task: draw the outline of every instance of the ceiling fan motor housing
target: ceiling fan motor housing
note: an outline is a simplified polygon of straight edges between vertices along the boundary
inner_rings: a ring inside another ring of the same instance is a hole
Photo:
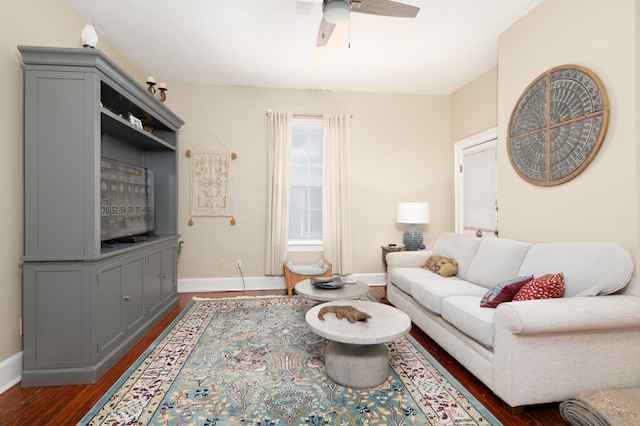
[[[346,21],[349,17],[351,10],[351,6],[347,0],[332,0],[324,3],[323,8],[324,19],[328,22],[334,24]]]

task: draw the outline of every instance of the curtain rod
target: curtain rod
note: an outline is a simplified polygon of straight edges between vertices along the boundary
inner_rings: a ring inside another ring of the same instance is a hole
[[[324,114],[320,113],[293,113],[293,116],[302,117],[313,117],[322,118]],[[349,114],[349,118],[353,118],[353,114]],[[267,114],[272,110],[267,110],[266,113]]]

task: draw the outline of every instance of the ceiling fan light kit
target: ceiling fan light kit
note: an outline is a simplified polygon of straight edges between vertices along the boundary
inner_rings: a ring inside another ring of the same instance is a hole
[[[420,9],[419,7],[396,2],[389,0],[322,0],[323,8],[323,16],[319,27],[316,46],[321,47],[325,46],[332,34],[336,24],[349,20],[351,12],[372,15],[402,18],[415,18]]]
[[[324,18],[328,23],[336,24],[348,20],[351,12],[351,7],[347,1],[343,0],[334,0],[326,2],[323,6],[323,12]]]

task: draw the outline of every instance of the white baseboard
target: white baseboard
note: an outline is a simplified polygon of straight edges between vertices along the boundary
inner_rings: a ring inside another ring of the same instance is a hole
[[[21,381],[22,363],[22,357],[23,353],[20,352],[0,362],[0,394],[1,394]]]
[[[243,291],[244,290],[282,290],[286,289],[284,277],[272,277],[265,276],[261,277],[246,277],[243,284],[242,278],[238,277],[210,278],[184,279],[178,279],[178,293],[197,292]],[[377,286],[386,285],[386,274],[382,273],[372,273],[370,274],[353,274],[353,277],[367,283],[371,286]]]

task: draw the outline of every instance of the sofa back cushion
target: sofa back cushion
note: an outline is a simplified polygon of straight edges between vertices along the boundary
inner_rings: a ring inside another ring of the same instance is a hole
[[[617,244],[604,242],[553,242],[535,244],[528,251],[517,275],[532,275],[536,277],[551,273],[564,273],[565,291],[564,297],[583,296],[594,296],[600,294],[611,294],[623,288],[628,282],[632,275],[633,264],[630,254]]]
[[[533,244],[501,238],[489,238],[480,240],[482,241],[469,267],[467,274],[467,279],[472,282],[487,288],[491,288],[497,284],[514,278],[518,276],[518,272],[527,253]]]
[[[452,233],[444,233],[437,240],[433,248],[433,254],[447,257],[458,261],[458,271],[457,276],[467,281],[467,272],[472,261],[475,256],[478,249],[483,240],[480,238],[464,235]]]

